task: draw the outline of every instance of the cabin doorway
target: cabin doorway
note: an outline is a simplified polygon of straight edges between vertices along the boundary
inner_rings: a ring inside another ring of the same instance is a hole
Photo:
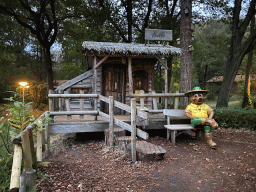
[[[103,65],[102,71],[103,69],[103,95],[107,97],[112,96],[114,97],[114,100],[124,103],[125,95],[125,66],[122,64],[109,64],[104,66]],[[117,115],[121,115],[122,111],[121,109],[114,107],[114,114]],[[107,113],[109,112],[109,108],[108,104],[105,103],[103,106],[103,110],[106,114]]]

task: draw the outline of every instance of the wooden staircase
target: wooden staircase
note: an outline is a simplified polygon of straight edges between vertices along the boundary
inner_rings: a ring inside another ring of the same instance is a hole
[[[158,146],[143,140],[137,140],[136,144],[137,158],[138,160],[155,159],[159,160],[163,159],[164,155],[166,152],[166,150],[160,146]],[[114,145],[118,147],[118,148],[122,150],[131,149],[131,136],[125,136],[126,134],[126,130],[120,127],[114,127],[113,132],[114,130]],[[108,145],[107,140],[108,142],[109,133],[109,129],[106,129],[105,132],[105,140],[107,145]]]

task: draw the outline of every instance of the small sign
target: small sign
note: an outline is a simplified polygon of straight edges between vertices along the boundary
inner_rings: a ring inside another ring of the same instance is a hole
[[[145,40],[151,40],[166,41],[171,41],[172,39],[172,30],[168,30],[154,29],[150,29],[146,28],[145,31]]]

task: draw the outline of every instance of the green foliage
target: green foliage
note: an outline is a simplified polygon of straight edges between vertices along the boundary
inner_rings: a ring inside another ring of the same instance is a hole
[[[256,110],[254,109],[250,109],[246,108],[241,110],[240,109],[228,108],[216,108],[214,109],[215,115],[214,113],[214,118],[218,123],[220,127],[226,128],[230,128],[230,127],[238,129],[246,129],[256,131],[256,117],[255,119],[256,114]]]
[[[0,171],[0,191],[4,192],[5,191],[9,191],[9,184],[11,176],[11,169],[12,165],[13,157],[12,155],[6,155],[3,159],[1,156],[0,161],[0,168],[1,166]],[[1,150],[0,152],[2,152]]]
[[[62,68],[59,73],[59,78],[62,79],[71,79],[83,73],[84,72],[85,72],[82,68],[74,63],[67,63],[62,65]]]
[[[22,131],[30,124],[35,120],[34,117],[31,116],[31,110],[28,110],[28,109],[32,103],[33,102],[27,102],[29,103],[19,101],[19,88],[17,88],[15,93],[14,91],[14,96],[7,99],[5,100],[8,100],[12,103],[6,104],[4,105],[8,107],[7,112],[8,110],[10,117],[8,120],[8,121],[10,125],[13,129],[10,130],[10,133],[11,137],[15,137],[16,136]]]
[[[197,76],[198,81],[198,85],[203,88],[204,83],[211,78],[216,75],[222,75],[226,65],[226,59],[228,54],[230,42],[231,33],[229,29],[229,25],[223,23],[217,20],[211,20],[201,25],[197,25],[194,33],[195,37],[195,41],[193,43],[194,48],[193,55],[193,69]],[[206,79],[204,79],[205,75],[206,71]]]

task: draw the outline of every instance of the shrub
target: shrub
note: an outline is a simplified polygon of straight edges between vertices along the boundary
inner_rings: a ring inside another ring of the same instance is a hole
[[[238,129],[240,129],[244,128],[249,130],[256,131],[256,117],[255,119],[256,114],[256,110],[254,109],[250,109],[246,108],[241,110],[237,110],[232,108],[219,108],[221,109],[215,108],[214,111],[215,111],[214,118],[218,123],[220,127],[226,128],[230,128],[230,127]]]

